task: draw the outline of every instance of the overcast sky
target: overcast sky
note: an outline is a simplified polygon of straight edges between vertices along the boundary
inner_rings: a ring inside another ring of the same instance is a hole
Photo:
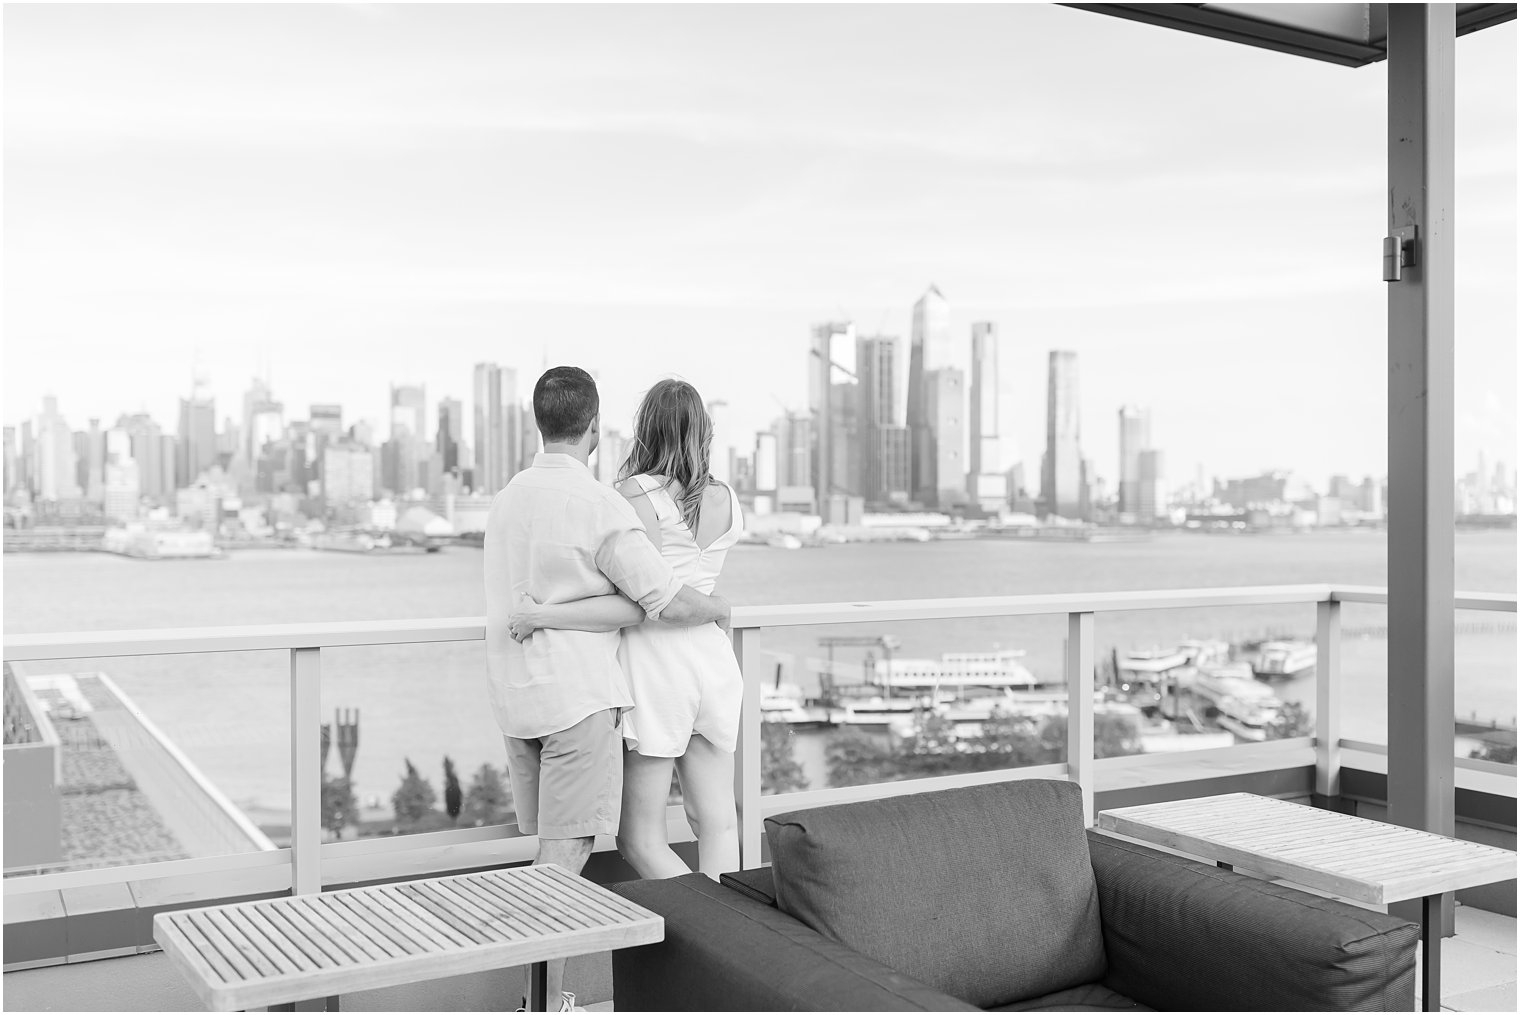
[[[388,383],[426,383],[431,422],[439,396],[470,397],[471,364],[485,359],[520,368],[525,393],[542,364],[577,363],[599,373],[608,421],[628,420],[642,390],[671,373],[730,403],[727,442],[747,447],[783,404],[803,407],[808,326],[818,320],[852,318],[862,331],[908,335],[911,305],[932,281],[949,298],[957,341],[968,344],[972,320],[996,320],[1002,333],[1002,402],[1007,455],[1036,471],[1044,440],[1045,366],[1051,348],[1079,352],[1084,448],[1113,483],[1120,404],[1146,404],[1172,481],[1293,467],[1321,487],[1332,472],[1384,474],[1385,436],[1385,64],[1349,69],[1055,6],[137,6],[7,5],[4,11],[4,422],[34,415],[51,392],[74,427],[145,408],[171,431],[198,362],[224,415],[237,416],[250,377],[268,372],[290,418],[304,418],[310,402],[341,401],[347,421],[384,418]],[[1457,41],[1458,467],[1516,455],[1516,25],[1512,22]]]

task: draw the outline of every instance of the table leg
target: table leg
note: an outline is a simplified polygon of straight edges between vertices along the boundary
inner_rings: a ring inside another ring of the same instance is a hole
[[[1227,871],[1233,871],[1234,867],[1232,864],[1221,861],[1217,861],[1215,866]]]
[[[535,962],[530,964],[528,975],[529,983],[529,995],[527,1009],[531,1012],[547,1012],[547,962]]]
[[[1438,894],[1423,897],[1421,911],[1422,978],[1421,985],[1423,1011],[1440,1011],[1440,992],[1441,906],[1442,896]]]

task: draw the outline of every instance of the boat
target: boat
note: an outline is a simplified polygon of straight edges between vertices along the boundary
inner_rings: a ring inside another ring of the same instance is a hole
[[[1234,663],[1203,668],[1192,683],[1191,690],[1198,697],[1209,703],[1212,719],[1221,727],[1248,741],[1260,742],[1268,739],[1271,724],[1280,716],[1282,702],[1269,688],[1253,678],[1250,666],[1244,663]]]
[[[798,685],[790,683],[779,683],[771,687],[762,687],[760,707],[762,719],[766,721],[776,721],[798,724],[816,721],[816,717],[810,714],[803,705],[803,693]]]
[[[310,544],[313,549],[331,551],[365,553],[437,553],[442,547],[442,537],[429,536],[413,533],[355,530],[330,530],[322,533],[315,533],[310,536]]]
[[[1157,647],[1114,654],[1114,668],[1118,689],[1132,703],[1148,714],[1154,714],[1161,710],[1166,689],[1172,689],[1174,696],[1176,686],[1189,680],[1196,670],[1192,655],[1184,646],[1169,649]]]
[[[1296,679],[1313,675],[1317,659],[1317,646],[1314,642],[1306,641],[1287,640],[1266,642],[1261,646],[1258,658],[1253,668],[1256,677],[1268,680]]]
[[[778,533],[766,539],[764,544],[770,547],[793,550],[802,548],[802,541],[796,536],[789,533]]]

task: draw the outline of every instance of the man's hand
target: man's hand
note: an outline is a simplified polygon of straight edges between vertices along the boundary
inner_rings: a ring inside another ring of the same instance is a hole
[[[525,643],[536,629],[542,626],[541,621],[540,604],[525,592],[520,594],[517,603],[508,619],[508,629],[513,640],[519,643]]]

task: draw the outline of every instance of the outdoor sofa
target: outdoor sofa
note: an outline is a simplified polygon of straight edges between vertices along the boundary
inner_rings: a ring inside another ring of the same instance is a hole
[[[1171,1010],[1412,1010],[1417,926],[1412,923],[1084,829],[1079,787],[1062,780],[1022,780],[789,812],[766,820],[772,867],[726,875],[720,885],[699,874],[618,884],[612,889],[665,917],[664,942],[613,953],[614,993],[617,1010],[921,1010],[1078,1011]]]

